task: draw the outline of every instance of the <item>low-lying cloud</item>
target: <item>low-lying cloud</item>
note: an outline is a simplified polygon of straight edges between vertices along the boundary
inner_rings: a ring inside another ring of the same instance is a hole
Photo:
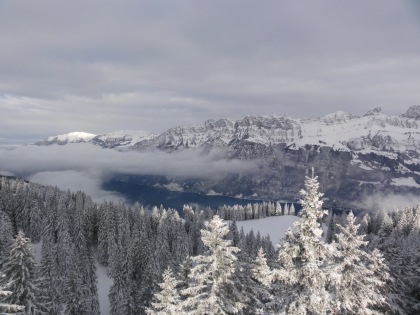
[[[110,179],[117,174],[144,175],[161,175],[175,177],[198,178],[213,178],[222,177],[228,174],[236,174],[243,175],[257,172],[259,168],[258,164],[254,161],[227,160],[222,150],[214,150],[205,155],[201,150],[188,149],[169,153],[160,151],[142,152],[131,151],[121,152],[110,149],[103,149],[90,144],[68,144],[64,146],[55,145],[49,146],[24,146],[11,150],[0,150],[0,174],[9,175],[13,174],[43,184],[55,185],[63,189],[82,190],[91,195],[96,200],[115,200],[122,199],[121,195],[114,193],[107,192],[101,189],[102,183]]]
[[[96,172],[85,172],[69,170],[67,171],[52,171],[38,172],[28,177],[28,180],[45,185],[50,185],[59,187],[64,190],[77,191],[83,191],[93,197],[95,201],[124,201],[124,197],[118,193],[101,189],[102,178],[101,175]]]
[[[376,211],[380,211],[387,210],[402,209],[406,207],[415,207],[420,204],[420,196],[413,194],[403,194],[399,195],[395,194],[389,194],[377,193],[366,197],[356,204],[356,207]]]

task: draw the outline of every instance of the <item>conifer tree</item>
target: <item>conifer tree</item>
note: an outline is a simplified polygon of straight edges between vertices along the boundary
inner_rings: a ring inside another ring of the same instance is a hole
[[[347,217],[347,224],[345,227],[338,225],[340,233],[336,235],[337,241],[334,245],[336,249],[335,254],[335,261],[332,280],[335,296],[335,304],[334,309],[341,314],[382,314],[385,306],[386,302],[383,290],[385,283],[384,279],[388,279],[388,274],[383,264],[381,264],[381,256],[379,252],[372,254],[363,250],[368,242],[363,240],[364,236],[358,234],[359,225],[355,225],[355,217],[351,211]]]
[[[330,307],[330,298],[328,293],[325,288],[327,279],[323,269],[324,259],[327,254],[325,247],[321,240],[322,231],[319,220],[325,213],[321,210],[322,204],[322,194],[318,192],[319,183],[312,173],[312,177],[306,177],[305,184],[305,190],[301,190],[301,198],[302,209],[300,213],[301,220],[295,223],[296,231],[288,230],[284,240],[281,244],[279,250],[279,256],[280,268],[274,272],[274,280],[279,281],[282,287],[280,292],[284,310],[288,314],[326,314]]]
[[[289,209],[289,205],[286,203],[285,202],[284,209],[284,215],[290,215]]]
[[[291,205],[289,209],[289,215],[295,216],[296,214],[296,212],[295,207],[293,203],[291,203]]]
[[[241,302],[242,296],[236,287],[233,278],[236,268],[237,258],[235,254],[239,252],[239,248],[231,246],[231,240],[225,240],[230,228],[216,215],[209,224],[209,230],[202,230],[202,240],[207,249],[206,254],[197,256],[192,258],[195,265],[191,270],[189,287],[185,289],[181,292],[186,298],[182,306],[182,311],[191,315],[230,314],[237,314],[244,306]]]
[[[283,213],[282,214],[282,210],[283,212],[282,207],[279,201],[277,201],[275,205],[275,215],[278,216],[282,215]]]
[[[113,266],[111,275],[113,279],[113,283],[111,287],[108,295],[111,306],[110,315],[118,315],[122,314],[129,315],[133,314],[133,302],[132,304],[133,295],[132,288],[133,290],[133,285],[131,277],[132,273],[132,265],[131,265],[126,252],[122,247],[118,247],[121,249],[119,256],[115,250],[111,257]]]
[[[6,258],[7,257],[9,253],[9,249],[13,242],[13,227],[11,221],[9,217],[6,213],[1,210],[0,211],[0,267],[2,264],[2,260]]]
[[[326,241],[328,244],[332,243],[335,237],[336,231],[336,216],[331,212],[330,211],[327,227]]]
[[[168,267],[165,271],[163,275],[163,281],[159,284],[160,290],[159,292],[155,293],[154,298],[157,302],[152,302],[152,306],[146,310],[146,313],[150,315],[157,315],[161,314],[170,315],[177,315],[181,313],[181,303],[179,294],[177,289],[178,283],[174,276],[170,267]]]
[[[254,266],[252,270],[253,277],[259,282],[264,285],[268,287],[270,285],[271,281],[271,273],[272,273],[268,265],[267,264],[267,259],[265,258],[265,254],[262,248],[261,247],[258,251],[257,256],[254,261],[255,261]]]
[[[36,298],[38,289],[35,284],[36,280],[35,276],[36,268],[31,245],[30,240],[26,238],[23,232],[20,230],[11,248],[10,254],[4,264],[2,270],[10,282],[8,289],[13,292],[4,300],[9,303],[23,305],[25,308],[25,314],[42,314],[46,309],[37,303]]]
[[[10,282],[6,280],[5,276],[4,274],[0,272],[0,284],[1,282],[0,289],[0,314],[12,314],[20,312],[24,310],[26,308],[23,306],[14,304],[6,303],[3,300],[13,294],[13,292],[7,289],[10,285]]]
[[[279,310],[280,309],[280,305],[277,299],[272,295],[271,290],[271,286],[272,272],[267,264],[267,259],[265,258],[265,254],[262,248],[260,248],[255,259],[254,258],[253,266],[251,272],[251,283],[247,289],[250,301],[252,305],[251,309],[253,309],[253,314],[269,314]]]

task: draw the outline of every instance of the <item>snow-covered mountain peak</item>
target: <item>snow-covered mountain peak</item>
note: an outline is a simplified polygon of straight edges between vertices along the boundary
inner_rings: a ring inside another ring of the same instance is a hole
[[[366,117],[367,116],[374,116],[382,114],[382,109],[381,107],[377,107],[373,109],[368,111],[364,116]]]
[[[86,142],[90,140],[97,135],[89,133],[83,132],[72,132],[70,133],[65,134],[49,137],[48,136],[47,141],[55,141],[53,140],[72,142],[80,142],[84,141]]]
[[[346,122],[355,118],[359,118],[358,117],[346,112],[342,111],[339,111],[332,113],[320,118],[321,121],[327,124],[341,123]]]
[[[409,108],[406,113],[401,115],[403,117],[410,118],[418,120],[420,119],[420,105],[414,105]]]

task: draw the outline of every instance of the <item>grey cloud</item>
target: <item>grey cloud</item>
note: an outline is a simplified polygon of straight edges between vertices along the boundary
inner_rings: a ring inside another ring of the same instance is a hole
[[[106,200],[112,200],[116,201],[125,199],[120,195],[113,192],[104,191],[101,187],[102,183],[116,174],[149,175],[158,175],[203,178],[212,178],[230,173],[243,174],[256,173],[259,168],[258,163],[235,160],[230,162],[223,159],[223,152],[216,150],[204,155],[200,151],[188,150],[170,154],[158,151],[144,153],[136,152],[120,152],[113,150],[102,149],[89,144],[69,144],[65,146],[22,146],[17,148],[5,147],[0,147],[0,174],[7,175],[17,175],[42,184],[56,185],[62,189],[79,190],[85,191],[97,201]]]
[[[118,193],[101,189],[102,179],[99,173],[75,171],[69,170],[67,171],[50,171],[38,172],[28,177],[30,181],[46,185],[51,185],[56,186],[63,190],[78,191],[82,191],[91,196],[96,202],[107,201],[125,201],[124,197]]]
[[[239,118],[247,114],[267,114],[279,112],[296,117],[317,117],[339,109],[362,115],[370,107],[382,106],[386,113],[398,114],[400,109],[419,103],[420,68],[418,56],[420,45],[418,39],[420,10],[414,1],[352,1],[344,3],[332,0],[316,1],[199,1],[82,1],[60,2],[43,0],[34,2],[16,0],[0,2],[0,93],[10,96],[8,100],[0,96],[0,138],[40,137],[77,130],[96,133],[120,129],[143,129],[158,132],[179,124],[204,121],[209,118]]]
[[[355,208],[368,209],[379,211],[387,210],[402,209],[406,207],[415,207],[420,205],[420,196],[412,194],[396,195],[398,194],[386,194],[388,195],[378,193],[373,195],[367,196],[360,202],[354,205]]]
[[[12,150],[0,150],[0,174],[15,174],[45,184],[56,185],[64,189],[78,190],[83,189],[98,199],[109,197],[117,199],[122,197],[104,192],[100,188],[102,182],[117,174],[148,175],[157,175],[199,178],[217,178],[231,173],[240,175],[257,173],[260,167],[256,162],[235,160],[227,161],[221,150],[213,150],[207,155],[198,150],[186,150],[169,154],[161,151],[145,152],[121,152],[114,150],[99,148],[90,144],[68,144],[64,146],[55,145],[51,146],[22,146]]]

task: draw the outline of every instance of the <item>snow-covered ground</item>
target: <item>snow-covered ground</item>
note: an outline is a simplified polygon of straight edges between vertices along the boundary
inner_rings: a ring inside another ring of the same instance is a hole
[[[36,262],[39,263],[41,262],[42,254],[42,242],[40,242],[32,244],[32,248],[34,256]]]
[[[399,186],[406,186],[419,188],[420,186],[420,185],[416,183],[416,182],[413,178],[409,177],[405,177],[407,178],[396,178],[392,179],[392,185]]]
[[[286,216],[276,216],[253,220],[241,221],[237,221],[237,225],[239,230],[243,227],[245,234],[253,230],[255,234],[259,231],[262,236],[270,235],[270,238],[273,243],[273,245],[277,245],[284,236],[287,229],[293,227],[293,223],[300,219],[295,216],[284,215]]]
[[[110,289],[113,283],[113,279],[108,277],[107,272],[107,267],[104,267],[100,265],[97,261],[97,259],[95,259],[96,268],[97,272],[97,279],[98,293],[100,309],[100,314],[103,315],[109,315],[110,313],[110,305],[108,295]]]

